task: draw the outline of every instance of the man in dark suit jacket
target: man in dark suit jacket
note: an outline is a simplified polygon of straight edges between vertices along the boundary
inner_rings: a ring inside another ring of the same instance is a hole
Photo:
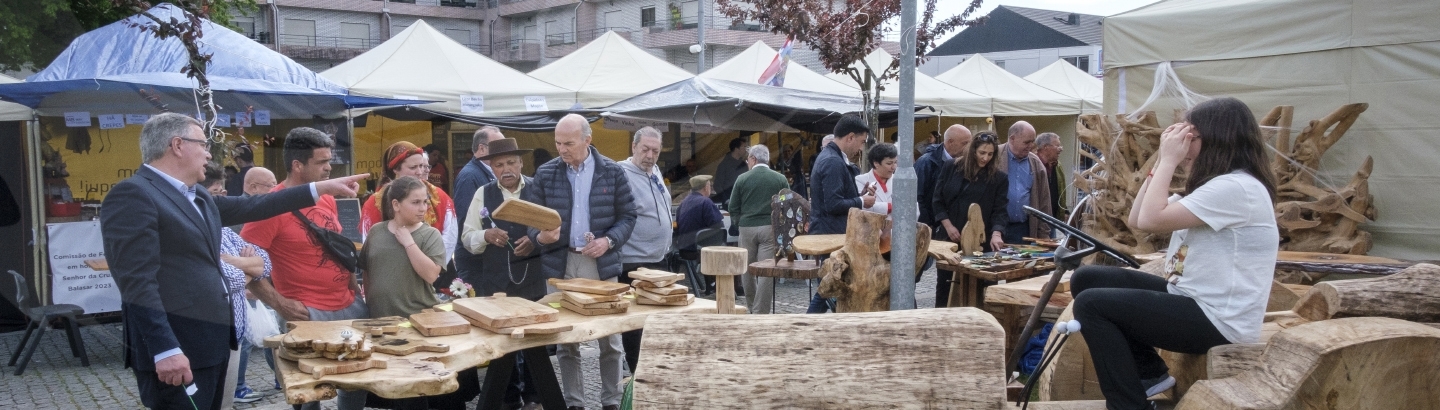
[[[499,140],[505,138],[500,130],[493,126],[485,126],[475,132],[472,139],[473,159],[465,164],[456,177],[452,196],[459,225],[465,226],[473,199],[480,188],[496,180],[493,170],[486,161],[481,159],[489,155],[488,142],[494,140]],[[482,261],[480,255],[472,254],[462,241],[457,241],[454,256],[456,276],[469,284],[474,285],[485,281],[481,271]]]
[[[846,114],[840,118],[834,129],[834,141],[824,146],[813,164],[811,174],[812,212],[810,216],[808,234],[845,234],[847,229],[849,209],[854,208],[868,208],[874,205],[875,196],[871,189],[861,193],[854,181],[860,169],[850,162],[848,157],[859,153],[869,136],[868,126],[858,115]],[[823,313],[834,308],[816,292],[806,313]]]
[[[113,276],[121,293],[125,340],[125,362],[134,372],[143,405],[153,408],[215,409],[221,404],[227,362],[237,343],[227,289],[220,266],[219,247],[222,226],[259,220],[312,205],[320,194],[353,196],[363,175],[330,180],[269,195],[249,197],[212,197],[205,188],[195,189],[204,176],[204,166],[210,159],[209,144],[196,119],[168,112],[153,117],[143,126],[140,144],[144,165],[131,177],[115,185],[104,200],[101,221],[104,246]],[[197,391],[187,395],[186,386],[193,384]]]

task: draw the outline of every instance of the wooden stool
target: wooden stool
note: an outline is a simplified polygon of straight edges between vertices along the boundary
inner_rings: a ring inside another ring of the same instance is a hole
[[[823,275],[818,260],[799,260],[791,261],[785,260],[767,259],[749,264],[748,273],[754,276],[762,277],[796,279],[804,279],[809,286],[809,279],[820,279]],[[772,296],[772,314],[775,310],[776,298]],[[775,294],[776,281],[772,280],[772,295]]]
[[[748,252],[745,248],[722,246],[709,246],[701,249],[701,271],[706,275],[717,276],[716,285],[716,293],[717,313],[724,314],[735,313],[735,301],[736,297],[733,278],[727,279],[721,277],[731,277],[744,274],[747,268]]]

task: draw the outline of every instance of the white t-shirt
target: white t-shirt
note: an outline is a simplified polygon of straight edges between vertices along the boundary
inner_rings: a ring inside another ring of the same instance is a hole
[[[1186,296],[1195,300],[1220,333],[1233,343],[1258,343],[1273,278],[1280,235],[1274,217],[1274,206],[1264,185],[1248,173],[1237,171],[1214,178],[1183,198],[1177,195],[1169,199],[1172,203],[1177,201],[1202,221],[1204,225],[1173,232],[1167,254],[1165,269],[1169,293]]]

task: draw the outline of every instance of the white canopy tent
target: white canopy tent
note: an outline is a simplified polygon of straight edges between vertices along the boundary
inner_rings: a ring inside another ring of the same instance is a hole
[[[986,98],[944,83],[917,70],[915,74],[914,100],[916,105],[926,105],[932,107],[934,111],[923,111],[920,113],[954,117],[985,117],[990,115],[990,100]],[[896,59],[883,49],[878,48],[865,57],[865,62],[876,72],[884,70]],[[898,102],[899,98],[898,77],[881,82],[884,88],[881,92],[881,101]],[[829,73],[824,75],[843,84],[859,89],[859,84],[846,74]],[[863,72],[864,66],[857,62],[851,65]]]
[[[0,102],[0,122],[7,121],[25,121],[33,118],[31,109],[23,105],[6,102]],[[2,74],[0,74],[0,84],[18,83],[22,81]]]
[[[585,108],[599,108],[695,76],[689,72],[673,65],[641,49],[614,32],[610,31],[562,58],[530,72],[530,76],[560,87],[574,91],[576,100]]]
[[[757,83],[763,73],[778,53],[759,40],[755,44],[728,60],[698,75],[699,78],[724,80],[742,83]],[[787,66],[783,88],[840,95],[850,97],[859,97],[860,93],[856,89],[826,77],[791,60]]]
[[[1024,79],[1045,88],[1070,97],[1081,99],[1080,113],[1085,114],[1101,113],[1103,106],[1103,81],[1080,70],[1068,62],[1059,59],[1050,65],[1023,78]]]
[[[987,60],[982,56],[976,55],[934,78],[960,89],[992,99],[991,114],[998,116],[1029,116],[1074,115],[1080,113],[1080,100],[1074,97],[1069,97],[1034,84],[1010,73]]]
[[[413,25],[376,47],[324,72],[320,75],[357,93],[394,98],[442,101],[417,106],[430,111],[485,117],[505,116],[571,108],[575,101],[575,92],[534,78],[488,58],[458,43],[421,20],[417,20]]]
[[[1432,3],[1398,0],[1168,0],[1105,19],[1104,27],[1105,113],[1123,113],[1140,108],[1151,92],[1158,65],[1170,61],[1180,83],[1191,91],[1211,97],[1230,96],[1244,101],[1259,117],[1277,105],[1293,105],[1296,131],[1307,121],[1320,118],[1349,103],[1369,103],[1369,108],[1325,156],[1319,171],[1320,180],[1343,187],[1367,156],[1374,157],[1374,168],[1369,180],[1378,215],[1376,220],[1361,227],[1374,235],[1373,255],[1412,259],[1440,259],[1434,238],[1440,235],[1440,220],[1433,216],[1440,194],[1429,188],[1440,185],[1440,123],[1435,120],[1434,99],[1440,95],[1440,30],[1440,9]],[[1171,100],[1144,108],[1165,114],[1180,106]]]

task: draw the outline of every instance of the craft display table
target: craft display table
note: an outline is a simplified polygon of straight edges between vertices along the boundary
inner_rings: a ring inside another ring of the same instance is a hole
[[[287,403],[297,404],[334,398],[338,389],[356,389],[370,391],[381,397],[393,399],[437,395],[456,391],[459,386],[456,378],[457,372],[486,363],[501,368],[515,359],[511,353],[534,349],[526,352],[527,365],[550,368],[550,362],[544,351],[545,345],[583,342],[642,328],[649,316],[657,314],[688,313],[715,313],[716,303],[710,300],[696,299],[693,304],[685,306],[667,306],[632,304],[626,313],[591,316],[586,316],[560,308],[558,321],[517,327],[521,329],[532,326],[549,328],[558,325],[572,325],[572,330],[551,334],[535,334],[517,338],[472,326],[468,333],[448,336],[424,337],[411,326],[403,325],[395,336],[386,335],[387,339],[402,338],[450,346],[449,351],[442,353],[419,351],[401,357],[375,352],[370,360],[382,360],[388,363],[384,368],[376,368],[350,373],[324,375],[318,379],[309,373],[301,371],[296,361],[278,359],[276,364]],[[534,372],[538,387],[553,387],[553,397],[543,397],[542,401],[549,409],[556,399],[562,409],[563,405],[552,368],[546,373]],[[489,393],[497,400],[503,395],[504,385],[493,388],[489,376],[482,392],[482,409]],[[541,299],[541,303],[559,302],[561,295],[556,292]],[[271,340],[278,341],[284,334],[267,338],[267,347]],[[529,360],[536,350],[539,356],[534,360]]]
[[[1011,261],[1006,263],[983,268],[978,268],[956,263],[937,263],[937,268],[955,272],[949,299],[949,307],[983,307],[985,287],[994,285],[1001,281],[1021,280],[1048,274],[1054,270],[1053,260],[1048,258],[1031,258],[1033,259]]]

